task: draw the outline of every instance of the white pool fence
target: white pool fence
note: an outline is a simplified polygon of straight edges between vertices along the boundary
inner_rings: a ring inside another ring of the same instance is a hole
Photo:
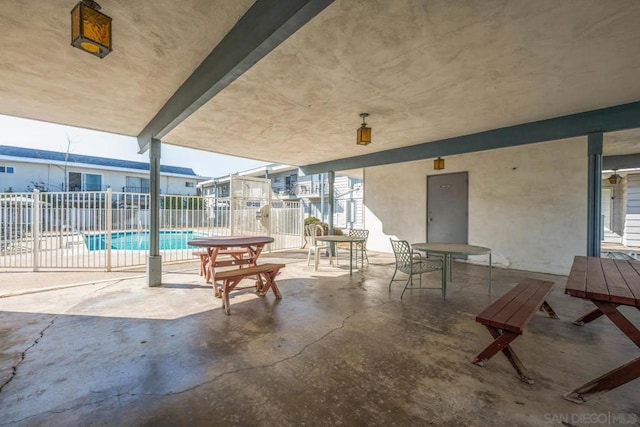
[[[40,192],[36,190],[31,193],[0,193],[0,268],[9,269],[98,269],[107,271],[145,265],[149,254],[148,248],[150,195],[142,193],[122,193],[109,190],[100,192]],[[284,201],[250,197],[218,198],[211,196],[180,196],[160,195],[160,250],[163,262],[193,261],[195,248],[186,245],[186,241],[194,237],[240,235],[267,235],[274,238],[274,242],[266,247],[266,251],[296,248],[301,247],[304,215],[299,201]]]

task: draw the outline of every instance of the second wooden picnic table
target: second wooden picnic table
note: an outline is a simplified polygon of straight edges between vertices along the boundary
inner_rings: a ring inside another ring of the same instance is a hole
[[[205,280],[209,283],[213,277],[215,268],[233,266],[238,266],[240,267],[257,265],[257,260],[265,245],[273,242],[274,238],[266,236],[225,236],[223,237],[213,237],[199,238],[188,241],[188,245],[192,246],[205,248],[207,255],[206,266],[204,266]],[[232,254],[232,258],[218,259],[218,255],[222,253]]]
[[[578,325],[585,325],[605,315],[625,335],[640,349],[640,331],[617,307],[626,306],[640,310],[640,262],[633,260],[618,260],[595,257],[575,256],[567,282],[565,293],[571,296],[592,301],[596,308],[573,322]],[[564,395],[565,399],[577,403],[582,403],[597,395],[619,387],[640,377],[640,357],[637,358],[596,378]],[[579,355],[584,358],[590,355]]]

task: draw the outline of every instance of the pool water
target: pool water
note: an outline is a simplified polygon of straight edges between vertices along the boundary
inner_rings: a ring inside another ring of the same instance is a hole
[[[125,232],[117,232],[111,234],[111,249],[120,250],[149,250],[149,231],[127,231]],[[160,231],[159,242],[160,250],[192,249],[193,247],[188,245],[187,241],[197,238],[208,237],[202,233],[198,233],[191,231]],[[85,235],[85,244],[90,251],[103,250],[107,249],[106,242],[107,233],[93,235]]]

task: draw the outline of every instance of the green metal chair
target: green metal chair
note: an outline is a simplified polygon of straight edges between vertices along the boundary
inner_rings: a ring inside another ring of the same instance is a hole
[[[366,246],[369,233],[369,230],[363,229],[350,229],[348,235],[350,236],[360,238],[365,238],[365,241],[361,243],[357,243],[354,245],[356,250],[356,264],[357,262],[357,255],[359,249],[362,254],[363,258],[363,263],[365,259],[369,266],[368,254],[367,256]]]
[[[358,252],[362,254],[363,259],[361,264],[364,265],[364,260],[369,264],[368,256],[366,250],[366,246],[369,233],[369,230],[363,229],[350,229],[348,232],[348,236],[360,238],[364,238],[366,240],[361,243],[354,243],[353,247],[357,266],[357,262]],[[336,254],[335,259],[338,264],[338,249],[349,250],[349,243],[338,243],[336,249]]]
[[[390,240],[396,260],[395,269],[394,273],[389,284],[389,292],[391,292],[391,286],[394,281],[404,281],[404,279],[396,279],[397,272],[401,272],[409,276],[407,279],[401,294],[401,300],[407,288],[422,289],[442,289],[442,297],[446,300],[446,278],[444,272],[442,260],[438,260],[426,258],[414,253],[409,243],[404,240],[395,240],[390,237]],[[435,271],[440,270],[442,271],[441,287],[422,287],[422,274]],[[413,287],[413,278],[416,274],[419,278],[419,287]]]

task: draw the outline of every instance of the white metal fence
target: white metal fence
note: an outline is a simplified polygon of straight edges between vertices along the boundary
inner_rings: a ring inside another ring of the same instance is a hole
[[[149,213],[150,199],[148,194],[107,192],[22,193],[0,193],[0,268],[49,269],[119,269],[146,264],[149,250]],[[187,245],[187,241],[197,237],[235,235],[268,235],[274,237],[274,243],[268,246],[267,251],[300,247],[302,236],[303,212],[298,202],[285,202],[239,197],[225,199],[196,196],[160,196],[160,249],[163,262],[194,260],[194,248]]]

